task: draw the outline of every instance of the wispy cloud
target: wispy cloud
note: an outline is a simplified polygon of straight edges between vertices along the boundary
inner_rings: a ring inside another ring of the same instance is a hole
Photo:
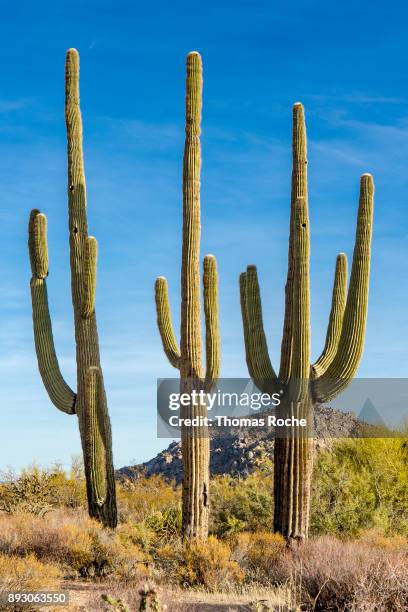
[[[381,94],[361,92],[346,92],[335,92],[327,94],[308,94],[304,95],[304,99],[317,103],[331,106],[334,105],[338,106],[347,103],[359,105],[360,104],[380,105],[387,104],[393,105],[400,104],[406,104],[408,98],[393,96],[385,96]]]
[[[16,100],[8,99],[4,99],[0,98],[0,114],[10,113],[11,112],[16,111],[27,108],[31,103],[32,105],[32,100],[28,99],[14,99]]]
[[[183,140],[184,130],[182,126],[164,122],[157,122],[153,123],[134,119],[116,119],[108,117],[101,117],[97,120],[102,123],[109,134],[113,136],[115,140],[127,141],[127,146],[140,146],[144,152],[156,151],[163,152],[176,148]]]

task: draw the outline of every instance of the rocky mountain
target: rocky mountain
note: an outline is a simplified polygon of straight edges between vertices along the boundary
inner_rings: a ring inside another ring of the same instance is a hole
[[[218,428],[210,432],[211,460],[210,465],[211,475],[219,475],[228,474],[234,476],[245,477],[258,468],[260,464],[273,457],[274,438],[272,428],[267,427],[252,427]],[[315,444],[316,450],[329,447],[331,438],[356,437],[366,431],[367,425],[357,418],[353,412],[340,412],[330,408],[319,406],[315,408],[314,420]],[[128,478],[135,479],[142,475],[148,476],[161,475],[170,480],[181,482],[182,472],[181,441],[173,441],[167,448],[145,463],[121,468],[115,473],[118,479]]]

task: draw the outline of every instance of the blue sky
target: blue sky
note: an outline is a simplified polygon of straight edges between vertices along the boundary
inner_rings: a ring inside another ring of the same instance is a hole
[[[64,55],[67,47],[77,47],[81,56],[81,91],[90,229],[99,242],[97,310],[103,362],[113,428],[116,467],[149,458],[165,445],[155,437],[155,378],[176,375],[164,357],[155,324],[153,282],[162,273],[169,278],[175,325],[178,329],[184,91],[184,64],[187,51],[198,49],[204,58],[203,170],[202,177],[202,254],[213,251],[219,261],[223,376],[245,376],[237,277],[249,262],[258,264],[270,352],[276,365],[281,339],[289,212],[291,105],[299,99],[306,107],[309,144],[309,185],[312,237],[312,299],[313,353],[316,357],[323,346],[336,253],[343,249],[351,259],[360,173],[371,171],[377,183],[371,293],[365,354],[358,375],[369,377],[401,377],[407,375],[407,273],[408,113],[406,32],[407,9],[404,2],[285,2],[243,1],[144,3],[99,0],[95,2],[9,2],[2,7],[0,58],[0,166],[2,239],[0,243],[0,395],[2,439],[0,469],[10,465],[19,468],[33,461],[46,466],[59,459],[65,466],[80,449],[76,418],[58,412],[50,403],[38,375],[32,337],[26,231],[29,210],[36,206],[48,215],[50,260],[49,292],[57,350],[66,379],[75,385],[74,341],[69,280],[66,198],[65,130],[63,112]]]

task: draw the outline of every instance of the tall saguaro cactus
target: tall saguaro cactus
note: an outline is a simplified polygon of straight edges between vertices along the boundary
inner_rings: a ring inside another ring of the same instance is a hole
[[[50,399],[58,409],[68,414],[77,414],[84,457],[89,514],[107,526],[115,528],[117,521],[116,497],[112,453],[111,430],[100,360],[95,308],[97,257],[97,243],[95,238],[88,235],[86,208],[86,190],[82,146],[82,125],[79,95],[79,57],[76,49],[69,49],[66,58],[65,81],[65,112],[68,152],[68,198],[72,300],[74,313],[77,372],[77,392],[72,391],[62,377],[55,350],[47,295],[46,278],[48,274],[47,221],[46,216],[36,209],[31,212],[29,224],[29,250],[32,273],[31,286],[34,334],[39,370]]]
[[[200,284],[199,260],[200,252],[200,182],[201,162],[200,129],[202,102],[202,63],[200,55],[195,51],[187,55],[185,144],[183,163],[183,218],[181,288],[181,337],[179,349],[173,329],[170,311],[167,280],[163,277],[156,278],[155,293],[158,325],[164,350],[171,364],[180,371],[181,389],[186,392],[193,389],[210,388],[219,375],[220,361],[220,344],[218,326],[217,269],[215,257],[209,254],[204,258],[203,271],[203,292],[206,329],[206,368],[205,373],[202,363]],[[209,501],[209,443],[207,427],[182,428],[183,485],[182,492],[182,528],[184,537],[194,539],[205,539],[208,533]],[[182,408],[182,417],[206,416],[206,406],[190,406]]]
[[[259,387],[266,392],[289,389],[283,396],[284,410],[292,416],[304,418],[310,423],[313,405],[333,398],[345,388],[355,374],[363,351],[368,301],[374,189],[373,180],[370,174],[363,174],[360,183],[360,194],[354,252],[349,286],[347,291],[347,260],[345,254],[340,253],[337,258],[332,298],[332,305],[323,352],[313,365],[310,361],[311,343],[309,282],[309,227],[307,181],[307,155],[304,107],[298,102],[293,109],[293,163],[288,268],[285,296],[285,314],[279,374],[275,373],[270,361],[262,318],[261,300],[256,268],[250,265],[240,277],[241,304],[247,365],[250,375]],[[310,485],[313,463],[313,441],[308,429],[298,428],[275,440],[275,471],[274,488],[275,498],[274,529],[290,540],[304,540],[308,534],[310,503]]]

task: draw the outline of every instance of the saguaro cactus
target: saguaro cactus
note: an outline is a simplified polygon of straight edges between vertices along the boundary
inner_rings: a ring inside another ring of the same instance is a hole
[[[362,174],[360,185],[360,195],[353,260],[349,287],[347,292],[347,260],[345,254],[340,253],[337,258],[332,298],[332,304],[324,350],[315,363],[310,363],[311,332],[310,327],[309,266],[309,221],[308,212],[306,131],[303,105],[296,103],[293,109],[293,162],[288,267],[285,295],[285,310],[280,369],[277,375],[271,364],[263,325],[260,292],[255,266],[248,266],[247,271],[240,276],[241,305],[248,370],[258,386],[267,392],[286,389],[283,400],[285,414],[307,418],[310,426],[313,405],[333,398],[345,388],[356,371],[363,351],[368,301],[374,187],[371,174]],[[275,498],[274,529],[289,539],[305,540],[308,533],[310,501],[310,485],[313,462],[313,441],[308,429],[297,428],[275,439],[275,471],[274,488]]]
[[[34,334],[39,370],[50,399],[58,409],[68,414],[77,414],[83,450],[86,479],[89,514],[109,527],[115,527],[117,522],[115,486],[112,453],[111,430],[100,360],[95,308],[97,257],[97,240],[88,235],[86,208],[86,191],[82,147],[82,125],[79,96],[79,57],[76,49],[69,49],[66,58],[65,83],[65,111],[68,152],[68,201],[72,298],[74,313],[77,371],[77,392],[73,391],[63,379],[55,352],[51,321],[48,305],[46,278],[48,274],[47,221],[46,216],[36,209],[31,212],[29,224],[29,250],[32,273],[31,286]]]
[[[196,52],[190,52],[187,57],[186,98],[186,131],[183,164],[183,232],[181,282],[181,340],[179,349],[173,329],[170,311],[167,280],[163,277],[157,278],[155,288],[157,319],[164,350],[171,364],[180,371],[181,390],[185,392],[194,388],[210,388],[219,375],[220,359],[220,344],[218,327],[217,278],[217,269],[215,257],[209,254],[204,258],[203,273],[203,290],[206,331],[206,370],[204,374],[202,363],[199,254],[200,248],[200,180],[201,164],[200,129],[202,102],[202,64],[200,55]],[[205,426],[196,428],[182,428],[183,483],[182,492],[182,528],[184,537],[202,539],[207,537],[209,509],[209,442],[207,430]],[[190,406],[182,408],[182,417],[206,416],[206,406]]]

